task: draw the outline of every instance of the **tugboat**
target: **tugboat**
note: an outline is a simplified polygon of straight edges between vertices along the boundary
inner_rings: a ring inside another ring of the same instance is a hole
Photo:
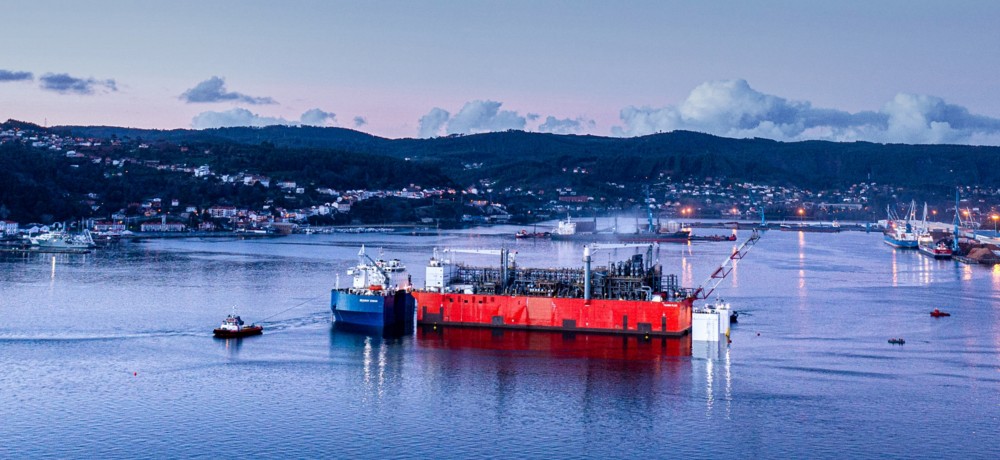
[[[246,326],[240,316],[231,313],[221,324],[219,328],[214,329],[213,333],[215,338],[238,338],[262,334],[263,326],[254,324]]]
[[[930,316],[937,318],[940,317],[949,317],[952,315],[949,313],[945,312],[938,310],[940,309],[935,308],[931,313],[930,311]]]

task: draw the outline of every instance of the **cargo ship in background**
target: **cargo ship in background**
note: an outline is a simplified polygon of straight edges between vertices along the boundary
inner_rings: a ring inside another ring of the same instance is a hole
[[[679,222],[671,221],[664,223],[654,222],[651,210],[647,217],[647,225],[639,228],[633,232],[617,232],[617,225],[609,229],[597,230],[596,218],[592,221],[574,221],[569,218],[559,222],[557,227],[549,234],[552,240],[561,241],[577,241],[587,243],[684,243],[695,241],[736,241],[735,235],[694,235],[690,227]]]
[[[791,225],[793,224],[781,224],[778,228],[782,231],[794,231],[816,233],[838,233],[842,230],[840,224],[835,221],[829,224],[808,224],[802,223]]]
[[[887,228],[883,236],[884,242],[893,247],[903,249],[914,249],[918,248],[918,241],[917,236],[912,227],[909,223],[904,223],[894,222],[890,228]]]
[[[589,245],[583,248],[583,269],[561,268],[525,268],[517,265],[514,253],[506,249],[492,250],[454,250],[450,252],[470,252],[499,256],[499,266],[475,267],[443,259],[436,250],[426,269],[425,288],[413,292],[417,305],[417,324],[434,326],[482,327],[634,335],[649,337],[683,336],[690,333],[692,325],[692,308],[695,300],[707,298],[732,267],[760,237],[755,231],[712,275],[705,284],[714,282],[715,286],[692,289],[680,287],[677,275],[663,275],[661,265],[653,260],[653,245],[644,245],[646,252],[606,266],[592,267],[592,251],[637,246],[633,245]]]
[[[917,249],[919,245],[918,236],[913,224],[915,221],[915,203],[912,203],[905,219],[899,218],[891,209],[887,207],[888,219],[887,228],[885,229],[883,239],[885,243],[893,247],[903,249]]]
[[[341,327],[369,329],[378,329],[387,333],[407,334],[413,331],[415,312],[415,300],[412,296],[408,277],[404,280],[394,280],[387,264],[372,259],[366,255],[364,246],[358,251],[358,264],[347,272],[352,278],[352,287],[339,289],[339,276],[337,287],[331,291],[331,309],[334,316],[336,326]]]

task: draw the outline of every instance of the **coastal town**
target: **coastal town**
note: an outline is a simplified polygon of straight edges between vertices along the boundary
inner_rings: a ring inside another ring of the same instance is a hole
[[[151,234],[206,232],[292,233],[318,227],[359,228],[390,225],[459,226],[536,222],[572,216],[584,217],[618,215],[644,217],[648,206],[658,218],[687,219],[759,220],[762,213],[771,221],[826,222],[838,221],[875,222],[886,218],[886,207],[903,205],[919,192],[873,182],[853,184],[841,190],[809,190],[786,185],[761,184],[710,177],[675,180],[663,173],[640,190],[628,190],[624,184],[604,183],[606,194],[588,194],[569,186],[546,190],[504,184],[487,177],[463,186],[423,186],[414,184],[397,189],[344,189],[333,183],[303,183],[284,177],[273,177],[249,171],[217,170],[208,164],[174,163],[149,157],[165,158],[171,151],[189,159],[195,146],[133,139],[76,137],[28,125],[9,125],[0,132],[0,145],[19,145],[36,154],[59,158],[71,172],[85,165],[99,168],[105,178],[118,178],[141,171],[176,176],[238,188],[263,190],[260,202],[238,207],[224,199],[214,203],[190,203],[173,196],[131,196],[125,207],[109,207],[101,194],[92,191],[78,198],[91,212],[87,215],[63,216],[75,226],[99,233],[141,232]],[[1000,190],[971,187],[959,188],[964,222],[995,223]],[[388,200],[416,203],[413,214],[397,220],[374,220],[353,212],[361,204]],[[1,206],[0,215],[5,235],[37,232],[63,221],[31,222]],[[931,220],[951,222],[955,207],[946,201],[930,204]],[[434,205],[444,203],[459,211],[447,219],[434,212]],[[585,168],[563,168],[562,173],[571,176],[592,174]],[[478,169],[482,163],[468,163],[463,168]],[[210,156],[210,148],[200,153]]]

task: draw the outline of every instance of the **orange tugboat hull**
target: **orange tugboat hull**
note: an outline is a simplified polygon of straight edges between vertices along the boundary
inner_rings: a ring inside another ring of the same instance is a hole
[[[244,327],[236,331],[225,329],[214,329],[213,334],[215,338],[238,338],[262,334],[263,328],[262,326],[255,325]]]

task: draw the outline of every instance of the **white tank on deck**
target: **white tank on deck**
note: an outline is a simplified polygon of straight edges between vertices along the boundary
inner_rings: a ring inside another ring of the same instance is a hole
[[[728,303],[720,300],[714,303],[707,304],[702,307],[695,309],[692,314],[692,341],[706,341],[715,342],[727,339],[730,332],[730,317],[731,309]]]

